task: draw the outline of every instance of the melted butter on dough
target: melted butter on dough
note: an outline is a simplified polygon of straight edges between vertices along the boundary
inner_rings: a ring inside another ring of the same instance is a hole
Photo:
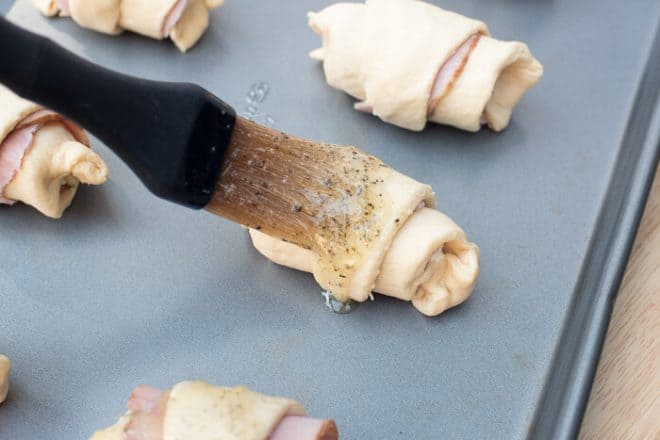
[[[106,181],[108,174],[107,166],[99,156],[88,147],[75,140],[70,131],[61,124],[50,122],[35,133],[32,145],[23,159],[21,167],[14,178],[5,188],[4,195],[9,199],[21,201],[34,207],[45,215],[54,218],[60,218],[65,209],[69,207],[81,182],[98,186]]]
[[[305,415],[303,407],[295,401],[283,398],[266,396],[249,390],[244,387],[226,388],[213,386],[203,382],[182,382],[172,389],[165,418],[163,440],[182,440],[194,438],[201,440],[224,438],[240,440],[266,440],[282,418],[286,415]]]
[[[331,150],[328,154],[344,155],[343,160],[336,159],[335,163],[344,163],[343,171],[327,182],[327,193],[309,193],[307,197],[310,203],[302,209],[312,210],[317,221],[315,255],[312,261],[312,271],[317,282],[344,303],[350,299],[362,302],[369,298],[386,251],[401,225],[421,202],[433,205],[433,193],[431,188],[397,172],[374,157],[365,155],[353,147]]]
[[[433,209],[425,207],[415,211],[402,226],[387,249],[375,281],[374,291],[386,295],[409,301],[422,313],[428,316],[434,316],[465,301],[473,291],[479,274],[479,250],[477,246],[469,242],[464,232],[447,216]],[[313,271],[313,262],[317,258],[313,251],[307,250],[290,243],[286,243],[255,230],[250,230],[250,234],[256,249],[273,262],[299,270],[309,272]]]
[[[435,206],[432,188],[399,173],[376,158],[352,147],[316,143],[275,133],[264,133],[268,140],[248,148],[232,148],[226,155],[218,189],[214,195],[215,200],[221,201],[219,212],[226,217],[270,235],[313,251],[312,271],[319,284],[343,303],[351,299],[362,302],[369,298],[386,252],[400,227],[422,203],[430,207]],[[249,141],[251,130],[262,130],[252,122],[240,124],[234,135],[235,145],[240,145],[244,138]]]

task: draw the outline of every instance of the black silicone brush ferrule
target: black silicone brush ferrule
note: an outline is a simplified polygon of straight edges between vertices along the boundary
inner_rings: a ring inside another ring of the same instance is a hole
[[[237,115],[232,108],[200,87],[192,84],[151,81],[128,76],[100,67],[65,50],[46,38],[30,33],[0,18],[0,53],[4,54],[0,66],[0,81],[23,97],[71,118],[103,142],[123,159],[153,193],[165,199],[193,208],[204,208],[209,202],[220,174],[225,151],[229,144]]]

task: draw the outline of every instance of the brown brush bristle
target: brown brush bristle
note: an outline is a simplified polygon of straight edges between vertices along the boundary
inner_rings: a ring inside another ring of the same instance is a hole
[[[381,231],[372,225],[383,204],[380,176],[389,168],[379,160],[355,148],[319,143],[290,136],[239,117],[226,155],[220,177],[208,210],[233,221],[308,249],[314,249],[321,257],[326,267],[337,273],[338,279],[346,278],[351,272],[350,262],[360,257]]]
[[[330,201],[345,200],[352,191],[365,192],[356,187],[356,179],[360,184],[362,179],[347,160],[347,155],[359,156],[369,162],[381,162],[353,148],[315,142],[291,136],[244,119],[238,118],[231,143],[225,158],[220,178],[208,210],[233,221],[307,248],[313,247],[316,241],[313,236],[323,227],[321,213]],[[342,212],[338,210],[336,219],[343,217]]]

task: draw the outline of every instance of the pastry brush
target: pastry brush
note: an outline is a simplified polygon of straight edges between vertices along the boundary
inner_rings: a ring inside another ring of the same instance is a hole
[[[0,81],[24,98],[34,101],[75,121],[103,142],[126,163],[152,193],[164,199],[195,209],[204,209],[230,220],[308,249],[313,248],[320,228],[332,227],[333,218],[319,222],[319,206],[330,200],[340,200],[356,186],[351,183],[365,178],[359,174],[361,164],[380,162],[354,148],[314,142],[288,135],[237,116],[235,109],[195,84],[151,81],[117,73],[94,64],[69,52],[48,39],[20,28],[0,17],[0,53],[4,54],[0,68]],[[341,236],[334,232],[324,236],[341,243]],[[337,225],[337,231],[348,225]]]

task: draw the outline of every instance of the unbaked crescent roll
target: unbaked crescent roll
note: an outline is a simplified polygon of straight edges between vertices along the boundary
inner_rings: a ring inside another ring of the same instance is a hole
[[[338,436],[334,421],[309,418],[300,404],[292,400],[259,394],[242,387],[228,388],[216,387],[200,381],[178,383],[169,392],[146,386],[140,386],[135,389],[128,403],[129,412],[112,427],[94,434],[90,440],[217,440],[337,440]]]
[[[0,204],[11,205],[19,201],[32,206],[47,216],[58,219],[72,202],[80,183],[99,185],[107,180],[108,168],[101,158],[89,148],[89,141],[84,131],[70,120],[19,97],[0,84]]]
[[[11,368],[11,364],[10,359],[0,353],[0,403],[4,402],[8,394],[9,386],[9,373]]]
[[[543,67],[531,54],[527,46],[520,42],[505,42],[491,38],[484,23],[417,0],[367,0],[365,4],[337,3],[317,13],[309,13],[309,26],[322,37],[323,47],[312,52],[311,57],[323,62],[326,79],[331,86],[342,90],[359,100],[355,108],[375,115],[386,122],[415,131],[423,130],[428,121],[454,126],[469,131],[478,131],[484,123],[497,132],[508,126],[513,109],[527,90],[541,79]]]
[[[386,250],[384,258],[376,275],[374,291],[385,295],[412,302],[413,306],[422,313],[428,316],[436,316],[448,309],[465,301],[474,289],[479,273],[479,250],[477,246],[469,242],[465,234],[449,217],[434,209],[423,207],[414,212],[397,232],[391,244]],[[295,269],[313,273],[313,262],[316,257],[313,252],[268,236],[256,230],[250,230],[250,235],[257,250],[273,262]]]
[[[114,35],[127,30],[156,39],[170,38],[182,52],[185,52],[197,43],[209,26],[209,11],[222,5],[225,0],[34,0],[35,5],[44,15],[51,16],[57,15],[64,16],[71,16],[76,23],[83,27],[107,34]]]

